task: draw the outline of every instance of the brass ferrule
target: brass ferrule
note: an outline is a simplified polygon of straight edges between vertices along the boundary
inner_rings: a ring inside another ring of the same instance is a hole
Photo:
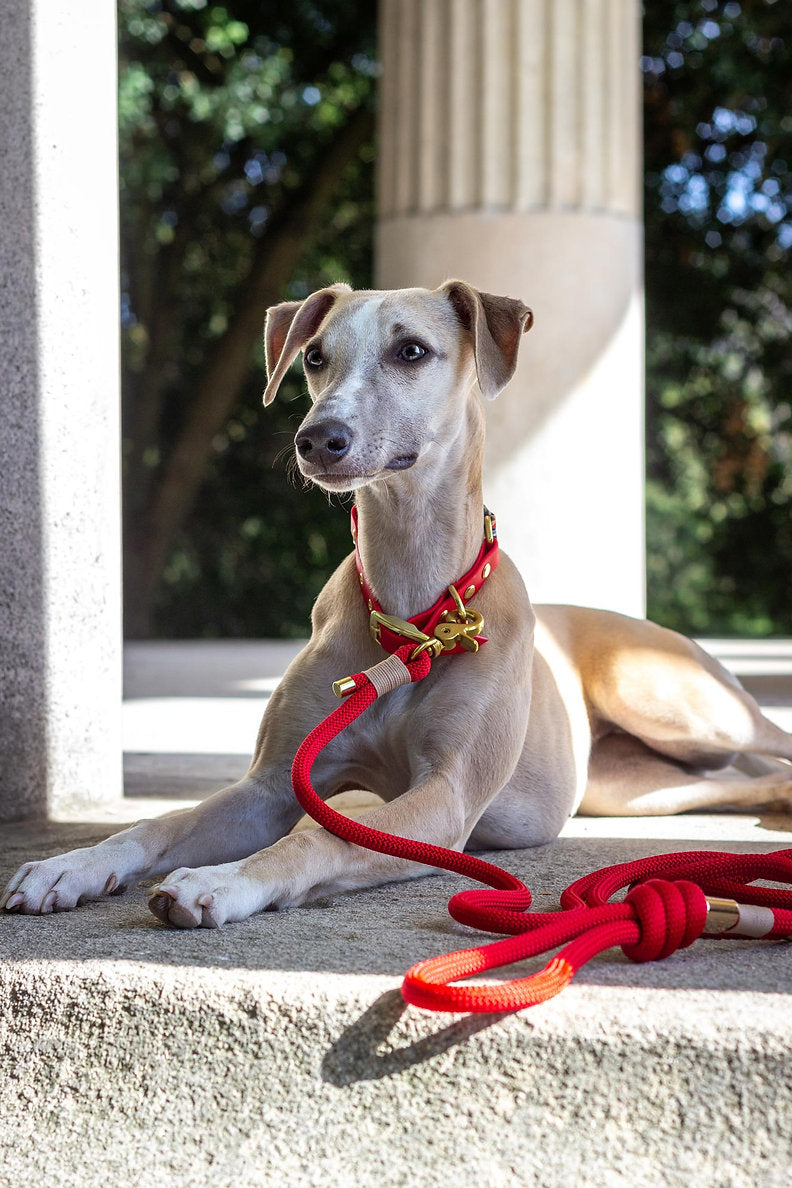
[[[717,935],[725,933],[733,929],[740,921],[740,909],[736,901],[717,897],[705,896],[708,910],[706,922],[701,935]]]

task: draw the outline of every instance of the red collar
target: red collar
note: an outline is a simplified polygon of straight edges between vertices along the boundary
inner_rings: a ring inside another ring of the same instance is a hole
[[[418,643],[423,639],[435,639],[435,630],[442,622],[459,620],[459,605],[451,590],[457,591],[461,604],[467,604],[475,595],[499,563],[499,548],[497,538],[495,517],[484,507],[484,537],[480,551],[472,567],[428,609],[404,621],[388,616],[390,626],[377,617],[386,615],[367,581],[363,568],[358,542],[358,523],[357,508],[353,506],[351,514],[351,528],[355,546],[355,562],[363,598],[371,617],[370,630],[373,638],[389,653],[393,653],[411,639]],[[470,644],[466,648],[457,643],[452,647],[450,639],[443,647],[444,654],[458,654],[467,650],[474,650]],[[478,645],[487,642],[484,635],[472,636]],[[408,623],[417,634],[409,634],[404,629]],[[477,614],[469,607],[468,615],[471,619]],[[404,624],[399,630],[397,624]]]

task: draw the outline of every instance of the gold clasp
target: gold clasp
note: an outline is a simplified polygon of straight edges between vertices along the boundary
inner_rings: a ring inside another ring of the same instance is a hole
[[[431,638],[418,629],[414,624],[383,612],[373,610],[370,614],[370,623],[369,628],[372,639],[381,646],[381,630],[383,626],[393,633],[401,636],[407,640],[418,643],[427,642]]]
[[[369,629],[372,639],[381,646],[381,628],[384,627],[393,633],[402,637],[406,640],[418,644],[408,659],[413,660],[423,651],[429,651],[433,659],[437,657],[442,649],[440,641],[427,635],[410,622],[374,609],[370,614],[370,622]]]
[[[412,662],[423,652],[428,651],[432,660],[436,659],[441,653],[443,649],[440,641],[435,638],[426,637],[414,650],[408,659]]]
[[[465,605],[453,584],[448,589],[456,605],[456,611],[446,611],[435,628],[433,637],[426,634],[410,622],[377,610],[371,610],[369,628],[372,639],[382,647],[381,632],[383,628],[417,645],[410,657],[411,662],[423,651],[428,651],[432,659],[436,659],[442,651],[451,652],[458,646],[473,653],[478,651],[479,645],[476,637],[482,633],[484,623],[483,616],[476,610]]]
[[[452,584],[448,589],[456,605],[456,612],[445,611],[434,632],[435,638],[441,642],[444,651],[453,651],[458,644],[466,650],[474,653],[478,651],[479,645],[476,637],[482,633],[484,622],[483,617],[477,610],[465,606],[456,588]]]

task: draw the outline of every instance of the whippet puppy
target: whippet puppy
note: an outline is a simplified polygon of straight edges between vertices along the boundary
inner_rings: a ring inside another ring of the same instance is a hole
[[[140,823],[94,846],[21,866],[0,903],[9,912],[46,915],[119,890],[132,881],[164,876],[151,894],[150,909],[164,922],[180,927],[212,927],[322,895],[427,873],[426,867],[358,848],[321,829],[290,833],[301,814],[290,784],[290,764],[301,740],[336,704],[331,687],[336,678],[371,667],[384,656],[371,625],[370,597],[389,615],[409,621],[453,587],[466,610],[471,595],[488,641],[477,649],[435,658],[428,678],[388,694],[326,748],[314,768],[314,784],[323,798],[351,787],[373,790],[386,802],[366,813],[366,822],[384,831],[457,849],[526,848],[555,838],[570,814],[657,815],[724,805],[745,807],[792,800],[792,737],[768,721],[734,677],[692,641],[658,626],[613,613],[567,606],[532,606],[518,571],[505,555],[488,575],[476,572],[468,590],[455,586],[479,557],[492,521],[482,513],[483,399],[492,400],[513,376],[521,335],[531,327],[532,312],[519,300],[485,294],[458,280],[435,289],[354,292],[340,284],[269,310],[266,327],[267,405],[300,350],[312,404],[294,440],[302,476],[330,492],[355,492],[358,550],[341,563],[316,601],[310,642],[288,669],[264,713],[250,770],[244,778],[192,808]],[[751,778],[723,771],[747,755],[748,762]]]

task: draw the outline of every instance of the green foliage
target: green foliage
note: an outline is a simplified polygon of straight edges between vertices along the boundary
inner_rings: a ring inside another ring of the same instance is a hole
[[[792,573],[792,532],[790,528],[792,421],[790,398],[792,291],[787,262],[792,233],[792,51],[783,4],[765,0],[682,0],[670,5],[645,6],[646,220],[648,441],[648,561],[649,615],[672,627],[704,633],[792,633],[792,603],[787,594]]]
[[[292,463],[294,434],[307,409],[304,380],[299,370],[288,376],[271,407],[261,406],[266,377],[262,339],[232,418],[212,441],[212,453],[193,513],[176,540],[155,605],[157,635],[167,638],[232,637],[306,637],[313,603],[333,569],[350,550],[349,518],[325,494],[303,482]],[[343,280],[357,288],[371,286],[371,231],[374,223],[371,157],[348,172],[329,220],[282,297],[298,300],[325,284]]]
[[[370,285],[373,217],[373,148],[369,134],[332,186],[332,199],[319,224],[289,249],[290,217],[310,196],[318,170],[332,168],[334,143],[355,113],[371,108],[377,70],[374,52],[374,6],[364,0],[231,0],[223,6],[200,0],[120,0],[121,53],[119,95],[121,167],[125,497],[128,617],[136,617],[139,601],[153,596],[152,618],[138,615],[136,631],[170,636],[305,635],[313,598],[349,545],[347,521],[317,493],[304,493],[288,481],[283,454],[301,417],[300,382],[293,378],[269,411],[260,406],[265,377],[262,342],[231,405],[230,419],[213,434],[200,493],[178,528],[162,573],[144,581],[146,534],[162,497],[169,461],[195,414],[197,390],[208,368],[233,347],[231,331],[270,287],[266,302],[299,297],[339,279],[359,287]],[[272,258],[285,242],[293,257],[286,284],[278,284]]]

